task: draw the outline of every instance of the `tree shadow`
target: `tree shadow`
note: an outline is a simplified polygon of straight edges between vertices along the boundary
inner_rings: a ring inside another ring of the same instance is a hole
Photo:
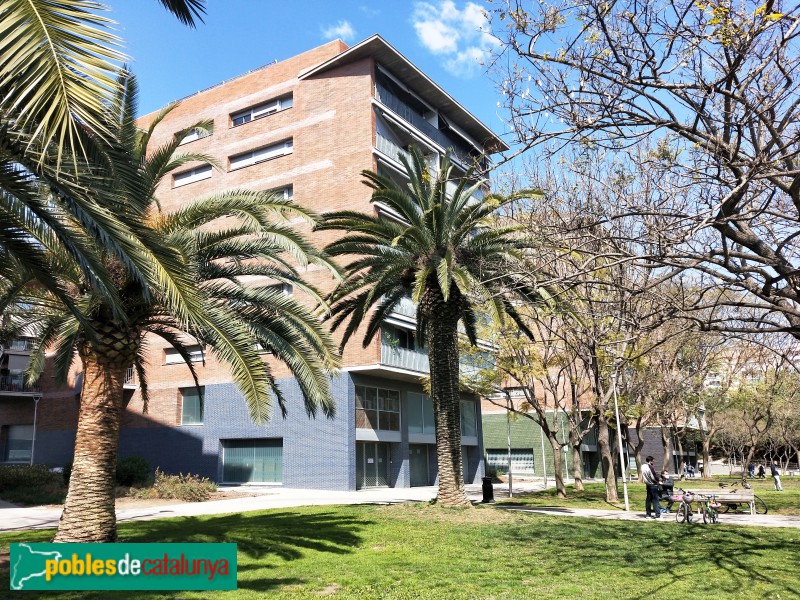
[[[119,542],[152,543],[237,543],[239,588],[270,592],[287,585],[303,585],[305,581],[295,578],[279,577],[275,567],[266,564],[273,557],[285,561],[301,559],[309,552],[323,552],[343,555],[350,552],[362,542],[360,532],[374,522],[330,511],[311,513],[287,511],[238,513],[211,517],[186,517],[119,524]],[[114,592],[114,596],[149,599],[174,597],[174,593],[137,591],[133,592]],[[107,598],[110,592],[64,592],[65,598]],[[0,589],[8,590],[8,569],[0,572]],[[32,537],[52,536],[52,531],[36,531]],[[21,534],[15,541],[22,541],[25,536]]]
[[[642,523],[635,521],[616,521],[612,528],[603,520],[582,517],[579,537],[562,521],[545,523],[549,516],[531,514],[537,525],[521,533],[517,530],[508,541],[541,540],[544,535],[558,552],[560,560],[567,564],[573,559],[584,565],[598,564],[606,568],[623,570],[636,575],[637,579],[657,585],[646,585],[639,589],[626,589],[626,597],[635,600],[666,596],[678,581],[691,581],[698,597],[724,597],[728,595],[739,597],[752,584],[771,585],[788,597],[800,597],[800,583],[784,570],[785,564],[771,560],[777,552],[789,556],[797,552],[797,543],[792,539],[782,539],[770,536],[770,532],[741,527],[726,528],[722,525],[711,526],[699,524],[679,526],[674,523],[647,525],[647,535],[642,535]],[[724,579],[717,576],[718,572],[726,572]]]

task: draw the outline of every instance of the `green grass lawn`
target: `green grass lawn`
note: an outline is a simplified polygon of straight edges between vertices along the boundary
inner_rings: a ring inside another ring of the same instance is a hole
[[[586,483],[584,492],[575,492],[574,486],[567,486],[567,499],[560,499],[552,488],[542,492],[530,493],[516,495],[510,502],[514,504],[537,506],[569,506],[587,508],[624,509],[622,483],[619,484],[619,492],[620,502],[610,504],[605,501],[604,484],[600,483]],[[784,492],[776,492],[771,478],[764,480],[750,480],[754,492],[767,503],[768,514],[791,515],[800,515],[800,478],[795,478],[782,477]],[[720,481],[733,487],[741,487],[739,478],[717,478],[712,481],[704,481],[696,478],[683,481],[676,481],[675,486],[687,489],[705,489],[722,491],[719,485]],[[628,484],[630,506],[632,510],[644,512],[646,492],[645,486],[637,482]]]
[[[444,510],[424,503],[383,506],[312,507],[211,517],[170,519],[121,524],[121,541],[152,542],[237,542],[239,553],[238,592],[184,592],[179,598],[241,597],[246,598],[439,598],[443,599],[478,598],[580,598],[585,599],[650,598],[792,598],[800,595],[797,567],[800,530],[695,525],[689,526],[648,521],[627,522],[537,515],[482,506],[469,510]],[[0,551],[7,551],[9,542],[49,540],[51,530],[0,535]],[[174,592],[156,593],[114,593],[118,597],[154,599],[176,597]],[[108,598],[109,592],[60,594],[66,598]],[[0,590],[8,590],[8,570],[0,574]],[[1,592],[14,599],[21,593]]]

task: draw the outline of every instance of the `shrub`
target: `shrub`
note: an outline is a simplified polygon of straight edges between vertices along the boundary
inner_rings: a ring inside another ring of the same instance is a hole
[[[157,468],[155,472],[155,479],[152,487],[142,488],[132,488],[129,492],[130,497],[145,499],[176,499],[191,502],[198,502],[207,500],[212,492],[217,490],[216,484],[206,478],[190,474],[166,475]]]
[[[2,465],[0,469],[0,496],[9,502],[29,505],[62,503],[65,496],[65,490],[59,473],[51,472],[46,465]]]
[[[115,476],[116,484],[128,487],[145,484],[150,477],[151,471],[151,466],[147,460],[141,457],[134,456],[119,459],[116,467]],[[73,462],[71,461],[62,468],[62,475],[65,485],[68,486],[73,466]]]
[[[0,492],[5,492],[9,490],[21,488],[33,488],[49,486],[59,482],[60,477],[58,473],[51,472],[46,465],[4,465],[0,467]]]
[[[151,466],[149,462],[142,457],[134,456],[119,458],[116,468],[115,478],[118,485],[130,487],[136,485],[142,485],[146,483],[150,477],[151,473]]]

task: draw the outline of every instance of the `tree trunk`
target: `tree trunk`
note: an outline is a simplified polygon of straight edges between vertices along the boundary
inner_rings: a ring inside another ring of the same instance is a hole
[[[567,496],[564,481],[564,459],[560,444],[555,437],[555,434],[552,434],[549,439],[553,454],[553,462],[555,483],[557,494],[559,498],[566,498]]]
[[[116,541],[115,488],[115,473],[126,369],[132,364],[138,345],[138,335],[120,331],[110,325],[97,329],[102,341],[93,344],[86,342],[81,352],[83,367],[83,378],[73,463],[67,496],[54,542],[112,542]]]
[[[662,425],[660,428],[660,433],[663,451],[662,466],[662,470],[667,470],[668,472],[672,472],[672,466],[670,465],[671,459],[669,451],[670,445],[669,430]],[[679,474],[682,478],[682,469]]]
[[[434,294],[425,293],[420,304],[421,313],[426,316],[432,399],[434,413],[439,483],[436,501],[444,506],[452,507],[461,506],[467,507],[472,506],[465,493],[462,469],[460,414],[459,363],[457,322],[459,314],[458,305],[461,301],[456,295],[457,290],[453,289],[449,302],[445,303],[441,298],[431,298]]]
[[[574,426],[570,425],[570,441],[572,449],[573,463],[573,474],[575,491],[584,491],[584,486],[582,480],[582,467],[581,440],[579,435]]]
[[[596,412],[597,419],[598,435],[598,445],[601,457],[602,471],[605,481],[606,497],[606,501],[611,502],[619,501],[613,455],[610,440],[609,427],[605,415],[601,409]]]
[[[703,468],[702,479],[712,479],[711,470],[710,447],[711,443],[711,437],[709,436],[704,437],[702,442],[703,462]]]

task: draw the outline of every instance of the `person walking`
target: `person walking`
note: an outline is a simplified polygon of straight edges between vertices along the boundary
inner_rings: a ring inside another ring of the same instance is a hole
[[[647,455],[645,464],[642,470],[643,479],[646,486],[647,493],[646,498],[646,518],[650,518],[657,519],[661,517],[661,508],[659,500],[659,477],[653,465],[654,458]]]
[[[771,474],[773,478],[776,491],[782,492],[783,490],[780,479],[780,474],[777,460],[773,460],[770,466]]]
[[[758,469],[758,478],[761,479],[765,479],[765,469],[763,464],[759,464]]]

